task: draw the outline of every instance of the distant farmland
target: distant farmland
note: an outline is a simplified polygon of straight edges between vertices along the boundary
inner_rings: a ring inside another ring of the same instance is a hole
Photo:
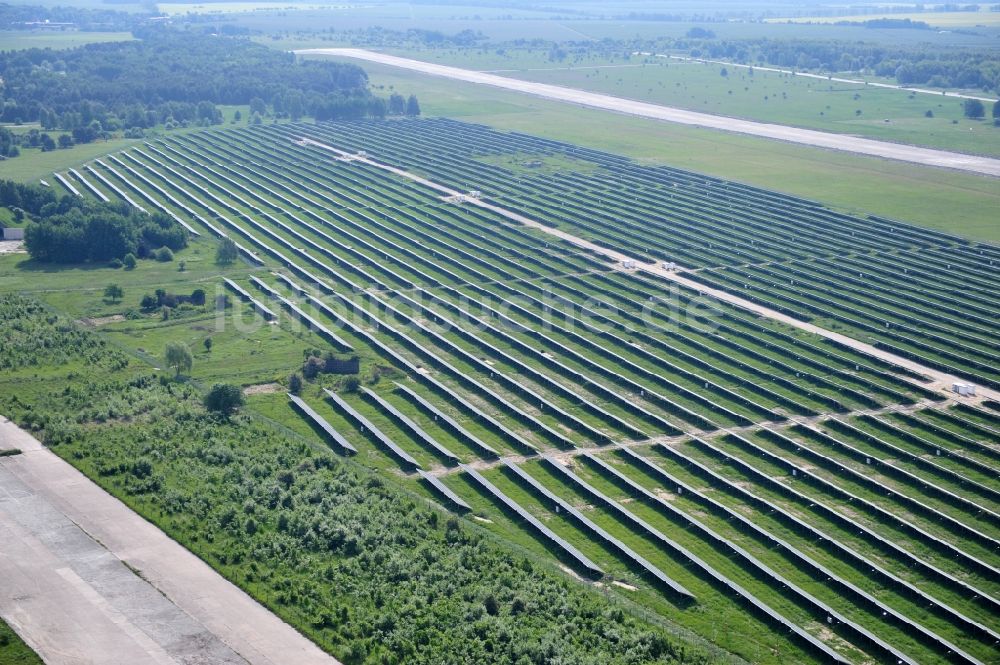
[[[203,237],[232,237],[249,264],[271,269],[226,282],[231,295],[266,318],[291,317],[313,330],[333,352],[362,352],[402,372],[356,391],[329,394],[311,388],[293,401],[274,395],[272,416],[310,428],[336,451],[471,516],[502,539],[555,558],[567,569],[754,662],[988,662],[1000,637],[1000,405],[987,399],[960,403],[910,369],[761,317],[642,271],[625,270],[602,256],[465,200],[456,199],[362,159],[339,158],[318,143],[390,165],[647,263],[676,262],[686,277],[869,342],[893,353],[984,386],[998,388],[1000,249],[892,220],[843,214],[802,199],[672,168],[643,167],[613,154],[449,120],[280,125],[194,134],[140,144],[61,175],[80,195],[124,199],[150,210],[161,209]]]

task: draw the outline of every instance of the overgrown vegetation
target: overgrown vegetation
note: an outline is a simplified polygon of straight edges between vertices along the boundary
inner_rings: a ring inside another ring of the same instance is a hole
[[[55,367],[71,363],[81,363],[99,370],[111,372],[120,370],[127,366],[129,360],[125,354],[111,347],[102,339],[89,334],[51,313],[37,302],[17,297],[0,297],[0,339],[4,340],[0,347],[0,370],[11,372],[26,368],[43,366]]]
[[[77,380],[36,386],[29,396],[18,395],[19,375],[7,372],[0,386],[0,412],[40,434],[55,450],[346,663],[437,663],[444,662],[625,664],[638,663],[710,662],[711,657],[549,569],[501,546],[475,528],[408,495],[375,475],[348,465],[245,414],[223,419],[206,411],[199,391],[192,384],[157,381],[150,372],[122,372],[123,353],[104,345],[96,334],[78,331],[37,304],[17,296],[0,297],[0,331],[29,330],[52,341],[46,354],[21,335],[2,347],[5,354],[48,366],[50,358],[75,358],[76,349],[87,348],[94,354]]]

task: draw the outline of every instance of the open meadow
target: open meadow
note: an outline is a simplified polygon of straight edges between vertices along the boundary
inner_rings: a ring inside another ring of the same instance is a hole
[[[0,30],[0,50],[17,50],[33,48],[67,49],[87,44],[125,41],[133,39],[132,34],[125,32],[57,31]]]

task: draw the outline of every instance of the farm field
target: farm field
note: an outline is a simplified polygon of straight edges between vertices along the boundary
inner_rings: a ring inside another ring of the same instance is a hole
[[[617,599],[753,662],[988,662],[1000,637],[1000,487],[999,410],[990,401],[953,399],[909,369],[761,317],[668,281],[610,263],[604,256],[377,166],[390,165],[645,262],[675,261],[687,276],[867,340],[919,362],[995,387],[998,320],[989,296],[1000,283],[1000,248],[895,220],[846,214],[804,199],[670,167],[641,164],[609,152],[452,120],[426,120],[280,125],[200,132],[140,142],[52,179],[54,187],[167,212],[197,235],[189,250],[191,274],[173,273],[180,285],[215,283],[252,322],[226,321],[216,359],[199,356],[196,379],[254,384],[280,379],[279,367],[303,345],[361,359],[361,385],[316,381],[292,398],[282,388],[249,395],[249,407],[262,417],[461,515],[494,538],[557,564]],[[103,322],[103,336],[138,355],[182,334],[192,347],[221,324],[205,319],[179,319],[177,329],[141,317]],[[35,273],[7,258],[4,286],[33,293],[76,317],[106,317],[122,307],[59,290],[73,275]],[[215,236],[234,239],[244,260],[212,280],[207,259]],[[136,284],[167,280],[166,268],[142,267]]]

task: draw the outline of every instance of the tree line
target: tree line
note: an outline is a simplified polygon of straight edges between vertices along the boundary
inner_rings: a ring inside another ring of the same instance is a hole
[[[124,202],[100,202],[69,195],[60,197],[47,188],[4,180],[0,184],[0,206],[10,208],[19,222],[27,218],[25,230],[25,247],[32,258],[41,262],[68,263],[123,261],[129,256],[146,258],[165,247],[174,252],[187,246],[187,232],[167,215],[157,212],[149,214],[136,209]]]
[[[0,122],[39,122],[43,130],[71,131],[73,142],[84,143],[121,131],[138,131],[158,125],[177,126],[220,124],[223,117],[217,105],[245,105],[257,99],[280,116],[293,117],[312,116],[320,120],[355,119],[386,116],[390,102],[370,94],[366,72],[354,64],[297,60],[293,54],[277,51],[243,38],[209,35],[199,31],[148,26],[134,31],[137,41],[92,44],[69,50],[34,49],[0,52],[0,75],[5,83],[0,92]]]

